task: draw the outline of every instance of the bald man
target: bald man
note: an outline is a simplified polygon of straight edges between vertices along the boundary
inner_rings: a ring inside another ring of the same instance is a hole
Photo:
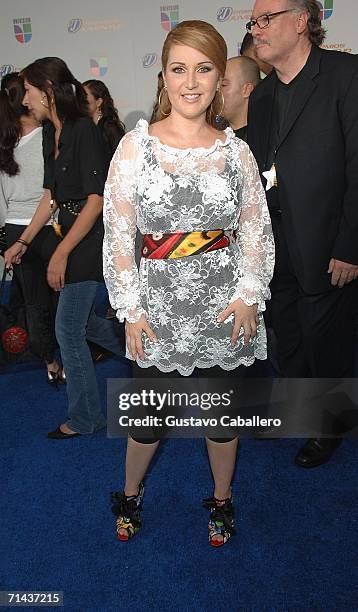
[[[224,97],[224,106],[221,114],[227,120],[237,136],[246,141],[247,127],[247,118],[249,97],[251,93],[260,81],[260,73],[259,68],[255,61],[249,58],[242,56],[230,58],[227,62],[225,75],[222,84],[222,90]]]

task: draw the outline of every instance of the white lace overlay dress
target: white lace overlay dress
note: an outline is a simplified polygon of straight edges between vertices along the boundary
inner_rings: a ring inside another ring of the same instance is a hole
[[[246,143],[238,139],[228,127],[224,143],[218,139],[211,148],[178,149],[162,144],[157,137],[148,135],[148,123],[141,119],[134,129],[123,138],[112,160],[105,188],[104,205],[104,275],[111,303],[120,321],[136,322],[144,313],[158,338],[158,342],[152,342],[143,334],[145,359],[136,358],[141,367],[155,366],[163,372],[177,370],[183,375],[190,375],[195,367],[208,368],[217,365],[226,370],[232,370],[242,364],[249,366],[254,360],[266,358],[266,333],[262,313],[270,296],[268,287],[274,268],[274,245],[266,199],[254,158]],[[227,248],[173,260],[141,259],[139,272],[135,262],[135,239],[137,226],[141,234],[184,232],[223,229],[237,230],[237,239]],[[217,323],[218,314],[239,297],[248,305],[258,303],[259,323],[255,340],[244,347],[242,329],[236,346],[230,342],[233,325],[233,315],[224,323]]]

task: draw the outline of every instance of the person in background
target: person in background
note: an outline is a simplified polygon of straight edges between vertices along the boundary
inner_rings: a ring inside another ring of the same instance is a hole
[[[111,303],[116,308],[118,318],[126,321],[127,354],[133,361],[133,373],[136,378],[180,378],[184,386],[184,376],[237,378],[240,368],[266,358],[266,333],[262,314],[274,265],[274,247],[266,201],[256,163],[246,143],[236,137],[230,127],[224,133],[216,130],[216,117],[222,106],[221,81],[225,74],[227,47],[223,38],[212,25],[202,21],[183,21],[167,35],[162,51],[163,85],[159,98],[160,120],[150,125],[143,119],[123,138],[112,160],[105,188],[105,208],[104,273]],[[217,547],[224,545],[234,532],[234,513],[231,484],[236,458],[238,438],[228,439],[207,438],[206,442],[214,483],[213,497],[203,502],[210,511],[208,530],[210,545]],[[112,493],[112,509],[115,515],[118,539],[127,541],[137,533],[141,525],[140,511],[144,488],[143,479],[160,440],[155,430],[151,437],[144,439],[132,436],[128,437],[125,491]],[[143,242],[139,272],[134,258],[136,227],[141,231]]]
[[[5,235],[6,249],[14,244],[20,246],[19,240],[26,227],[30,222],[43,195],[44,164],[42,150],[42,126],[23,104],[25,92],[23,78],[16,72],[6,76],[1,85],[0,100],[0,207],[5,224]],[[47,380],[56,390],[59,382],[64,382],[64,375],[61,367],[56,359],[57,345],[54,326],[56,305],[56,295],[48,285],[46,278],[46,264],[57,244],[57,240],[51,227],[47,226],[43,227],[22,259],[21,269],[15,266],[11,286],[9,307],[15,308],[25,303],[32,304],[31,315],[28,323],[31,343],[36,353],[45,360],[47,367]]]
[[[248,102],[251,93],[260,81],[260,74],[258,66],[256,62],[249,58],[240,56],[228,59],[224,78],[221,85],[224,98],[224,105],[221,114],[229,123],[236,136],[246,141],[247,135],[247,122]]]
[[[157,76],[157,88],[156,97],[155,104],[154,102],[152,113],[149,122],[150,125],[155,122],[159,120],[160,120],[161,117],[159,107],[159,100],[160,92],[162,91],[163,87],[163,78],[162,71],[159,71],[158,75]]]
[[[118,145],[125,132],[125,127],[119,117],[118,112],[114,105],[114,102],[107,87],[104,82],[95,79],[91,79],[82,83],[87,96],[89,111],[90,116],[98,128],[101,136],[103,148],[103,155],[105,166],[105,176],[107,176],[108,170],[111,160]],[[90,342],[90,348],[94,362],[98,362],[103,360],[111,355],[102,348]],[[107,297],[103,305],[106,309],[106,318],[111,319],[115,319],[115,311],[111,308]],[[118,326],[118,333],[123,335],[123,331],[122,326]]]
[[[117,147],[121,139],[125,133],[125,127],[119,117],[118,112],[114,105],[114,102],[106,85],[101,80],[91,79],[82,83],[86,93],[88,102],[88,107],[90,116],[99,129],[103,142],[103,150],[105,165],[105,174],[107,175],[110,162]]]
[[[44,194],[30,224],[20,236],[21,242],[16,244],[4,254],[7,266],[19,263],[32,242],[58,207],[59,213],[58,223],[53,220],[54,228],[61,239],[49,262],[47,273],[48,283],[59,295],[55,327],[67,380],[68,410],[68,420],[47,436],[52,439],[68,439],[84,434],[91,434],[105,427],[106,421],[102,411],[94,367],[86,338],[117,354],[122,355],[121,345],[114,331],[112,322],[97,316],[95,310],[96,295],[99,284],[103,282],[102,259],[103,225],[102,217],[104,177],[104,166],[101,141],[98,130],[88,115],[88,105],[85,91],[61,58],[47,57],[35,61],[22,71],[26,91],[24,103],[33,114],[37,121],[44,121],[43,147],[45,164],[44,181]]]
[[[250,58],[255,61],[258,65],[261,73],[261,78],[263,79],[272,72],[273,67],[268,63],[264,61],[257,55],[254,43],[252,34],[248,32],[245,35],[241,45],[240,51],[240,55],[246,57]]]
[[[354,321],[357,299],[358,251],[358,56],[320,48],[326,35],[320,17],[320,4],[313,0],[256,0],[251,18],[246,27],[253,36],[256,52],[260,60],[271,64],[275,69],[250,96],[248,120],[248,143],[256,158],[266,190],[276,245],[276,259],[274,275],[270,285],[272,294],[268,309],[277,340],[278,359],[281,376],[288,379],[319,379],[352,378],[354,370]],[[333,437],[335,424],[331,427],[331,437],[326,437],[322,426],[316,430],[318,435],[310,437],[294,458],[298,467],[313,468],[328,461],[342,441],[339,437]],[[287,416],[298,421],[299,414],[294,410]],[[309,412],[310,402],[307,408],[303,402],[300,413]]]

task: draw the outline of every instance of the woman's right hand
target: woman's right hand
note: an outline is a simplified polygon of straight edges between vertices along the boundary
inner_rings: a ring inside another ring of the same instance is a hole
[[[4,258],[5,268],[10,269],[13,264],[20,264],[22,256],[26,253],[27,247],[21,243],[15,242],[10,248],[6,250],[4,254]]]
[[[138,321],[134,323],[130,323],[126,320],[125,327],[126,339],[127,347],[134,361],[138,355],[142,360],[145,357],[143,348],[142,335],[143,333],[146,334],[151,342],[156,342],[157,338],[144,315],[143,314]]]

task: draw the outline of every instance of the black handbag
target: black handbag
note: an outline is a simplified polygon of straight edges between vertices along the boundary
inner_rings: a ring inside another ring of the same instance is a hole
[[[11,308],[3,303],[5,290],[6,271],[4,270],[0,288],[0,358],[3,363],[21,363],[35,361],[39,359],[44,360],[53,350],[53,338],[49,332],[50,326],[50,312],[45,308],[35,304],[30,304],[27,298],[25,283],[21,264],[17,264],[17,268],[20,272],[21,287],[23,295],[23,303],[15,308]]]
[[[5,293],[6,269],[4,268],[0,289],[0,336],[1,362],[17,363],[23,360],[25,355],[28,351],[29,341],[29,336],[26,328],[25,313],[23,308],[21,314],[18,308],[15,312],[10,310],[3,302]]]

